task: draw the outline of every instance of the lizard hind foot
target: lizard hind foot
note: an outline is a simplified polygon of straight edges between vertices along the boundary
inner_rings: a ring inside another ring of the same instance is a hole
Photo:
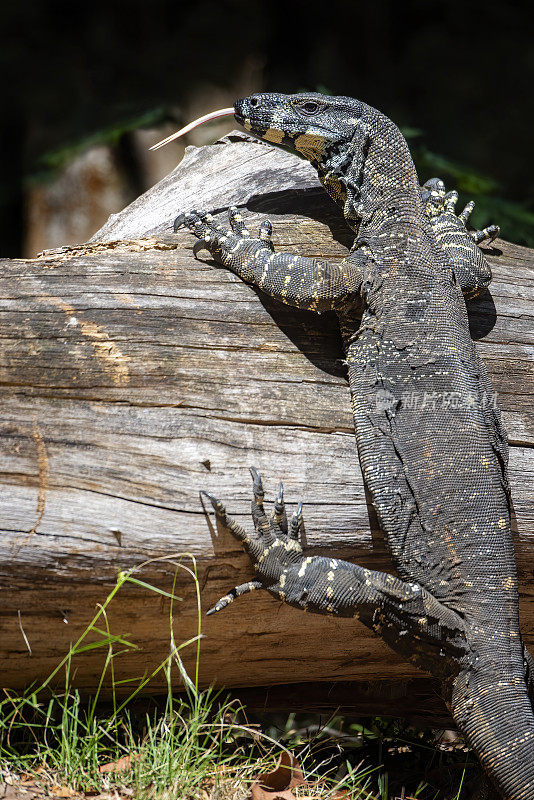
[[[280,485],[269,517],[264,509],[264,490],[260,472],[254,467],[250,467],[253,496],[251,506],[252,516],[255,532],[249,534],[245,529],[229,516],[223,503],[213,495],[203,490],[200,494],[202,499],[207,499],[213,508],[218,522],[229,531],[240,542],[252,561],[256,572],[255,579],[242,584],[234,588],[218,601],[207,614],[213,614],[223,609],[240,595],[262,588],[267,589],[279,599],[284,599],[285,595],[283,590],[288,570],[300,565],[303,559],[300,541],[304,527],[301,502],[288,524],[282,483]]]

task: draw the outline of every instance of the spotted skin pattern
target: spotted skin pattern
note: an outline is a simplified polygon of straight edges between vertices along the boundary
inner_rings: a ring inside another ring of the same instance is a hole
[[[263,222],[257,237],[251,236],[237,208],[229,211],[230,228],[216,221],[208,212],[191,211],[176,218],[175,229],[185,224],[217,261],[270,296],[289,305],[320,312],[333,309],[338,315],[345,351],[357,444],[362,470],[397,573],[396,577],[336,559],[305,556],[300,545],[301,509],[288,527],[281,489],[270,518],[265,514],[262,481],[253,469],[253,533],[248,533],[227,515],[222,502],[206,494],[218,517],[241,543],[253,562],[256,579],[231,591],[210,613],[221,610],[239,595],[261,588],[294,607],[331,616],[355,617],[383,638],[394,650],[442,681],[443,695],[459,728],[465,733],[499,795],[510,800],[534,800],[534,765],[533,662],[522,642],[518,618],[518,586],[511,531],[506,438],[487,373],[470,337],[464,297],[483,293],[491,280],[490,268],[477,244],[498,234],[496,226],[472,234],[466,229],[472,204],[456,215],[456,192],[448,192],[437,177],[420,187],[408,147],[398,128],[380,112],[352,98],[263,93],[235,102],[235,117],[247,130],[273,144],[287,146],[310,160],[330,197],[343,209],[345,220],[355,233],[353,248],[341,264],[273,251],[270,223]]]

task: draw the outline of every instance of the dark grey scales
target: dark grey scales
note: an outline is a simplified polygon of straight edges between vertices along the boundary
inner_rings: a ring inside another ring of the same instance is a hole
[[[340,206],[356,237],[349,255],[339,264],[272,251],[270,222],[262,223],[258,238],[252,238],[236,208],[229,211],[231,230],[217,224],[210,214],[193,211],[177,218],[175,228],[185,223],[216,260],[272,297],[298,308],[337,311],[345,347],[357,443],[363,473],[399,577],[373,571],[336,559],[304,556],[298,539],[302,520],[300,509],[288,528],[281,489],[269,519],[264,512],[262,480],[254,470],[252,512],[255,532],[249,534],[229,517],[220,501],[208,494],[215,510],[249,554],[256,572],[255,580],[234,589],[209,613],[222,609],[237,596],[260,587],[293,606],[315,613],[358,618],[403,656],[442,681],[445,700],[500,795],[511,800],[534,799],[534,765],[533,662],[521,640],[518,617],[518,584],[511,532],[506,438],[487,373],[470,337],[464,297],[482,293],[491,280],[490,268],[477,244],[498,234],[497,226],[471,233],[465,227],[473,204],[456,216],[456,195],[435,178],[421,189],[406,142],[397,127],[380,112],[354,99],[313,94],[287,95],[264,93],[235,102],[235,118],[256,136],[298,151],[312,162],[327,192]]]

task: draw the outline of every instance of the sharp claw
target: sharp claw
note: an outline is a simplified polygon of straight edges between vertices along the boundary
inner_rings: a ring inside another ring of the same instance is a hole
[[[259,472],[255,467],[251,466],[249,469],[253,480],[253,492],[255,496],[258,500],[263,500],[264,496],[264,491],[261,476]]]
[[[280,520],[284,514],[285,507],[284,505],[283,486],[282,482],[280,482],[277,496],[275,501],[274,508],[274,518]]]
[[[207,498],[210,502],[217,516],[221,518],[226,518],[226,511],[224,506],[222,502],[217,498],[215,496],[204,490],[200,490],[199,495]]]
[[[299,537],[300,530],[302,525],[302,502],[299,502],[297,508],[292,517],[290,527],[290,537],[298,541]]]
[[[185,212],[181,212],[175,219],[173,225],[173,229],[175,233],[179,230],[178,229],[184,225],[186,216]]]
[[[216,604],[210,609],[206,612],[206,616],[212,615],[222,610],[228,606],[234,599],[226,595],[218,600]]]
[[[488,229],[489,234],[489,239],[490,243],[494,241],[500,234],[500,227],[497,225],[491,225]]]
[[[192,249],[193,254],[196,258],[199,252],[203,250],[210,252],[209,247],[210,242],[211,238],[208,234],[203,237],[195,242]]]

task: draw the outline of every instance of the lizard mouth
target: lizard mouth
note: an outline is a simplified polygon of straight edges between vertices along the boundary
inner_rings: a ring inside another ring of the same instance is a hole
[[[239,124],[243,126],[244,120],[245,118],[243,114],[234,107],[234,116],[236,120]]]

